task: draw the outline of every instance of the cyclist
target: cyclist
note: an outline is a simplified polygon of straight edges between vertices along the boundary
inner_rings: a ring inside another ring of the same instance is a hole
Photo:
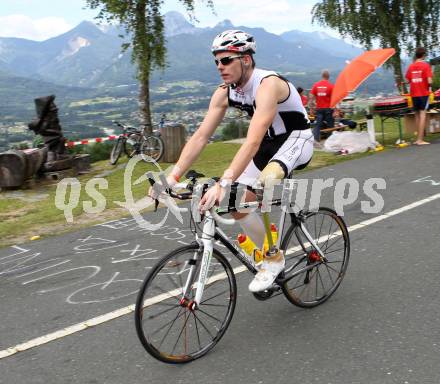
[[[211,187],[200,201],[200,210],[205,211],[224,198],[226,187],[235,181],[251,187],[260,178],[263,170],[276,175],[280,178],[288,176],[292,170],[302,165],[307,165],[313,155],[313,135],[309,126],[309,120],[298,93],[293,85],[275,72],[256,68],[253,56],[256,51],[256,44],[253,36],[240,30],[227,30],[216,36],[211,47],[217,68],[224,83],[217,88],[212,96],[207,113],[202,123],[184,147],[179,159],[167,179],[170,187],[176,184],[197,158],[224,117],[229,106],[246,111],[251,118],[246,139],[218,183]],[[266,257],[254,279],[249,286],[249,291],[256,292],[268,289],[285,266],[284,256],[279,252],[273,259]],[[254,241],[257,246],[262,247],[265,237],[265,229],[262,219],[256,212],[248,213],[236,213],[232,215],[240,224],[244,232]],[[255,194],[250,190],[246,190],[245,201],[255,201]]]

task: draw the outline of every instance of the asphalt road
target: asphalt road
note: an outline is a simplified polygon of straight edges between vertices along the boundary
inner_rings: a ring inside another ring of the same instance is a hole
[[[207,356],[185,366],[170,366],[156,361],[147,354],[137,339],[132,313],[115,312],[114,319],[84,329],[80,327],[68,336],[61,332],[53,341],[32,347],[30,341],[134,304],[138,286],[150,267],[166,252],[192,240],[190,231],[170,215],[164,227],[156,231],[142,230],[132,218],[107,223],[66,235],[0,249],[0,383],[216,383],[316,383],[337,384],[440,383],[438,360],[440,349],[439,251],[440,245],[440,174],[439,159],[440,141],[425,147],[410,147],[336,165],[300,175],[306,179],[333,178],[338,181],[344,178],[355,178],[361,187],[359,199],[344,208],[344,217],[351,230],[351,259],[346,277],[333,297],[323,305],[310,310],[295,307],[281,295],[263,303],[258,301],[246,290],[251,277],[247,272],[237,275],[239,296],[234,317],[225,336]],[[379,191],[385,204],[379,213],[361,213],[362,201],[370,201],[361,188],[368,178],[384,178],[387,188]],[[327,189],[322,198],[323,205],[333,206],[333,190]],[[158,215],[150,214],[148,220],[161,220]],[[236,234],[239,228],[229,228],[227,233]],[[25,345],[25,350],[18,352],[15,346]]]

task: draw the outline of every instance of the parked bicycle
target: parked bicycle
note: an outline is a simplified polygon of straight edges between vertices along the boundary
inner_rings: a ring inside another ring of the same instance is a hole
[[[161,259],[150,271],[141,286],[135,306],[135,323],[138,337],[148,353],[164,363],[187,363],[204,355],[215,346],[227,330],[233,315],[237,298],[237,288],[235,274],[247,270],[254,275],[258,272],[256,262],[228,237],[218,224],[233,225],[236,220],[223,218],[224,214],[243,208],[261,207],[261,189],[258,201],[225,207],[214,207],[205,213],[202,228],[198,227],[191,209],[191,229],[195,237],[193,244],[175,249]],[[282,210],[278,228],[278,240],[274,246],[285,253],[286,265],[284,271],[278,276],[270,289],[252,294],[259,300],[266,300],[282,294],[293,304],[307,309],[325,303],[337,289],[345,275],[349,259],[350,245],[348,230],[342,218],[331,209],[323,207],[314,212],[303,210],[296,214]],[[178,186],[188,190],[182,193],[166,191],[172,198],[183,200],[191,199],[193,195],[201,197],[208,187],[197,184],[197,179],[204,176],[191,170],[186,176],[190,182]],[[244,266],[233,268],[224,254],[213,245],[216,240],[224,245]],[[236,196],[240,188],[235,182],[231,188],[231,196]],[[281,199],[274,199],[270,204],[279,207],[282,203]],[[153,186],[152,172],[148,177]],[[290,225],[285,219],[290,216]]]
[[[157,130],[150,134],[146,135],[143,130],[127,126],[117,121],[112,122],[123,130],[114,144],[110,154],[110,164],[115,165],[123,151],[129,158],[130,158],[139,153],[145,162],[159,161],[163,154],[164,150],[164,144],[159,131]]]

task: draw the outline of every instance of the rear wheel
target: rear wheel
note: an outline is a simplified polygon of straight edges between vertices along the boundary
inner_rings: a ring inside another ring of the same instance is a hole
[[[177,249],[161,259],[148,275],[142,285],[137,298],[135,310],[135,323],[138,336],[145,349],[155,358],[166,363],[185,363],[201,357],[214,347],[224,334],[232,318],[236,303],[237,293],[235,277],[228,261],[220,252],[214,249],[213,255],[209,269],[202,299],[198,306],[193,306],[202,253],[198,245],[192,245]],[[193,278],[188,295],[184,298],[183,291],[192,267],[193,269]]]
[[[110,164],[115,165],[117,162],[123,150],[124,146],[124,139],[120,137],[117,140],[113,146],[110,155]]]
[[[280,247],[284,250],[286,261],[285,276],[288,280],[281,286],[287,299],[294,304],[301,307],[312,307],[322,304],[336,291],[344,276],[348,265],[350,250],[350,242],[347,228],[343,220],[333,210],[326,208],[319,208],[318,212],[309,212],[304,214],[304,225],[324,255],[323,260],[315,248],[310,244],[300,226],[295,224],[288,229]]]
[[[148,162],[152,161],[150,160],[159,161],[163,154],[164,148],[163,140],[159,136],[152,135],[145,137],[141,145],[140,152],[142,157],[144,161]]]

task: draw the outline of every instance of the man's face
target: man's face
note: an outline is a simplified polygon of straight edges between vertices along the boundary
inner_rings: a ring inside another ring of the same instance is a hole
[[[237,83],[240,79],[242,75],[242,68],[239,57],[241,53],[235,52],[220,52],[215,55],[215,58],[218,62],[217,68],[219,72],[222,79],[227,85]],[[229,60],[225,58],[232,58]],[[245,59],[244,55],[242,60]],[[223,59],[223,64],[221,61]],[[224,63],[225,61],[228,63]]]

